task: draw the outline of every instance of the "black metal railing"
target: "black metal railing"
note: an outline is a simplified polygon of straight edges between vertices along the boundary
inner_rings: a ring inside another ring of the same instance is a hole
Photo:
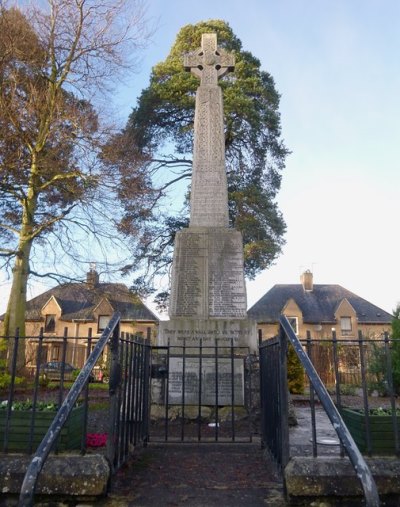
[[[107,344],[111,336],[113,343],[118,342],[120,315],[117,311],[111,318],[109,323],[91,352],[85,364],[78,375],[73,385],[65,398],[54,419],[34,454],[25,474],[21,490],[18,507],[30,507],[33,503],[34,494],[38,478],[41,471],[48,456],[55,445],[62,428],[72,411],[80,395],[88,383],[92,371],[95,365]],[[111,379],[118,377],[117,369],[117,365],[112,364],[110,384],[111,387]]]
[[[149,427],[149,410],[151,354],[150,336],[145,339],[123,332],[120,338],[113,337],[110,344],[111,350],[110,404],[110,431],[107,443],[107,455],[113,471],[117,470],[127,459],[132,446],[136,446],[139,442],[145,445],[148,439]]]
[[[214,344],[206,343],[200,337],[198,345],[186,344],[186,340],[182,340],[182,345],[173,345],[153,347],[152,388],[153,394],[152,405],[157,412],[150,434],[151,442],[195,442],[199,443],[220,442],[247,442],[252,440],[252,362],[248,361],[249,355],[248,347],[235,346],[233,339],[226,339],[222,345],[217,339]]]
[[[89,355],[92,347],[92,337],[91,328],[87,337],[69,337],[66,327],[62,337],[49,336],[44,333],[42,327],[38,336],[19,337],[18,331],[14,337],[0,337],[0,451],[5,453],[16,451],[31,454],[40,442],[44,434],[44,420],[51,420],[51,411],[60,407],[66,394]],[[85,452],[88,408],[88,386],[86,385],[79,400],[81,406],[79,434],[83,437],[73,447]],[[106,379],[104,360],[99,360],[90,374],[89,382]],[[19,424],[23,419],[26,424]]]
[[[381,453],[400,456],[399,442],[400,418],[400,410],[398,406],[398,396],[400,392],[400,361],[400,340],[390,338],[388,333],[383,333],[381,337],[367,338],[360,331],[357,338],[342,340],[337,339],[334,329],[331,338],[320,339],[312,337],[308,331],[306,340],[299,339],[316,370],[331,394],[339,411],[343,416],[362,418],[363,435],[358,440],[358,444],[361,450],[370,456]],[[380,423],[380,437],[376,435],[375,427],[376,423]],[[314,392],[310,388],[310,402]],[[388,430],[383,433],[383,425]]]
[[[259,349],[260,357],[260,393],[261,415],[261,435],[263,447],[268,447],[282,471],[289,461],[289,442],[288,409],[287,364],[286,360],[287,342],[282,329],[279,336],[265,341],[261,344]]]
[[[263,421],[262,428],[262,441],[269,448],[271,453],[283,469],[288,462],[290,456],[289,437],[287,418],[287,398],[288,386],[286,372],[286,359],[287,339],[291,344],[305,371],[310,383],[310,398],[313,450],[313,456],[317,455],[317,449],[314,392],[317,397],[339,438],[341,449],[346,452],[354,468],[363,488],[366,505],[370,507],[379,506],[379,498],[375,482],[369,469],[340,414],[340,385],[336,384],[336,392],[339,402],[339,408],[336,407],[304,348],[294,332],[287,318],[282,316],[280,320],[280,330],[279,337],[264,341],[260,347],[261,388]],[[333,357],[335,377],[339,379],[338,343],[333,348]],[[311,353],[309,335],[308,344],[308,352]]]

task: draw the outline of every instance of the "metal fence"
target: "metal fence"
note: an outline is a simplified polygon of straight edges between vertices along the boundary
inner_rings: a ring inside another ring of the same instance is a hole
[[[228,442],[251,441],[252,407],[252,363],[249,359],[249,347],[234,346],[233,339],[221,345],[217,340],[215,345],[204,345],[201,338],[198,346],[186,345],[185,341],[180,345],[152,347],[152,398],[151,402],[152,422],[150,429],[150,440],[169,442]]]
[[[67,395],[74,382],[98,341],[99,337],[93,338],[91,331],[87,337],[68,337],[66,331],[62,338],[46,337],[42,330],[38,337],[0,337],[0,452],[20,452],[30,454],[35,451]],[[89,381],[85,385],[54,447],[55,451],[65,450],[86,451],[87,446],[104,446],[107,439],[112,441],[114,466],[118,467],[125,459],[130,446],[146,440],[149,402],[150,346],[148,340],[123,332],[117,341],[111,341],[110,346],[106,343],[89,375]],[[59,356],[54,357],[54,348],[59,349]],[[110,383],[110,376],[112,368],[114,377]],[[113,423],[105,423],[111,416]]]
[[[322,340],[314,339],[308,334],[306,340],[299,340],[287,320],[282,316],[279,336],[260,343],[261,392],[262,402],[262,441],[283,470],[291,457],[300,449],[300,455],[310,454],[315,457],[327,454],[347,454],[356,471],[364,491],[366,505],[378,506],[379,499],[374,481],[362,454],[399,454],[399,410],[397,403],[400,385],[400,344],[385,334],[380,338],[372,340],[359,334],[358,339],[337,340],[334,331],[331,338]],[[307,377],[303,393],[291,397],[295,405],[295,412],[301,413],[303,430],[299,433],[301,441],[296,443],[296,428],[289,429],[287,422],[288,398],[288,377],[294,372],[286,372],[288,343],[294,349],[299,363],[304,369],[296,374]],[[328,428],[328,433],[337,438],[322,438]],[[304,427],[308,424],[309,430],[308,438],[304,433]]]
[[[123,332],[121,337],[112,341],[110,345],[111,361],[110,396],[110,432],[108,442],[108,456],[114,470],[118,469],[125,461],[133,447],[140,443],[146,444],[148,437],[150,373],[151,349],[150,340],[145,340]]]
[[[46,337],[42,329],[39,336],[18,337],[18,333],[12,337],[0,337],[0,451],[4,452],[15,451],[29,453],[34,452],[63,401],[68,391],[97,341],[90,331],[88,336],[69,338],[66,329],[62,338]],[[86,448],[87,426],[89,403],[89,385],[86,384],[80,396],[78,403],[58,440],[55,450],[74,449],[84,452]],[[107,352],[105,352],[97,362],[90,375],[89,381],[108,381]],[[69,362],[77,349],[80,353],[75,355],[75,362]],[[57,357],[53,354],[57,349]]]

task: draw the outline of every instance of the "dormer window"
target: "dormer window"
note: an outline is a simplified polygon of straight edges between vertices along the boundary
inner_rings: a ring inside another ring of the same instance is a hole
[[[47,314],[45,317],[45,327],[44,331],[47,333],[51,333],[55,332],[56,315],[54,314]]]
[[[348,336],[352,334],[352,326],[351,317],[341,317],[340,319],[341,331],[341,335],[344,336]]]
[[[104,330],[107,326],[109,322],[111,317],[108,315],[99,315],[98,320],[98,333],[100,333],[104,331]]]

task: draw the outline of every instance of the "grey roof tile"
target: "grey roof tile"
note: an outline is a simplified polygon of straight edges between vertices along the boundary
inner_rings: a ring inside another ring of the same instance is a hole
[[[277,322],[282,311],[288,300],[292,298],[300,308],[303,314],[304,322],[312,323],[333,322],[335,319],[334,314],[338,305],[343,299],[347,299],[356,312],[359,322],[364,323],[391,323],[393,316],[387,312],[339,285],[335,285],[313,284],[313,291],[304,291],[302,284],[279,284],[274,286],[257,302],[248,310],[248,315],[259,322],[273,323]]]
[[[117,283],[100,283],[94,287],[90,287],[87,283],[69,283],[60,285],[49,290],[34,298],[27,302],[26,315],[26,320],[37,320],[41,318],[41,310],[51,297],[55,297],[62,310],[62,314],[61,319],[67,321],[74,319],[94,320],[93,311],[103,298],[107,299],[113,308],[121,313],[121,320],[138,320],[159,321],[158,317],[141,301],[139,297],[130,291],[126,285]]]

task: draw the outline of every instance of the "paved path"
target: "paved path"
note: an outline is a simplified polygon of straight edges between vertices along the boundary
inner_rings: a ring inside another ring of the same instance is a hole
[[[283,496],[282,484],[278,477],[275,467],[272,462],[266,462],[259,443],[248,444],[152,444],[136,453],[131,459],[115,476],[108,499],[102,502],[102,506],[169,507],[179,507],[183,506],[194,507],[244,507],[282,507],[286,505]]]

